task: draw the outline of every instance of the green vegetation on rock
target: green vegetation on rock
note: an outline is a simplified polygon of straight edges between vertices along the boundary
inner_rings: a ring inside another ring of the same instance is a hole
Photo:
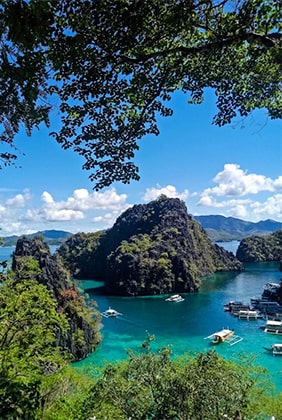
[[[100,239],[104,233],[104,230],[99,232],[91,233],[79,233],[75,234],[68,239],[64,244],[62,244],[58,250],[58,254],[63,260],[64,264],[74,277],[79,278],[89,278],[89,273],[91,273],[95,270],[93,266],[93,256],[97,248],[100,243]]]
[[[217,271],[242,270],[242,265],[232,254],[213,244],[201,226],[188,214],[185,204],[181,200],[160,196],[160,198],[145,205],[136,205],[124,212],[116,221],[113,227],[102,234],[78,234],[68,240],[58,249],[58,253],[74,276],[82,278],[99,279],[105,280],[106,292],[123,295],[149,295],[176,292],[194,292],[199,289],[201,277]]]
[[[18,240],[13,256],[12,269],[17,279],[22,279],[33,280],[47,287],[56,303],[57,311],[65,315],[69,325],[67,331],[63,334],[58,331],[57,338],[58,344],[63,348],[67,349],[75,361],[84,358],[94,350],[100,341],[100,315],[97,309],[86,305],[85,298],[70,279],[69,273],[63,266],[58,258],[50,253],[48,245],[44,242],[40,236],[31,239],[23,237]]]
[[[240,243],[236,255],[239,260],[243,262],[275,261],[282,261],[282,230],[280,230],[271,234],[263,236],[253,236],[243,239]]]
[[[56,302],[53,298],[51,292],[47,290],[46,286],[39,284],[34,280],[23,277],[15,277],[11,272],[6,276],[1,275],[0,296],[0,305],[1,309],[0,320],[1,327],[0,332],[0,415],[1,419],[36,419],[35,414],[43,403],[44,398],[43,391],[45,380],[51,375],[57,374],[65,364],[69,356],[57,343],[58,334],[66,334],[68,327],[68,322],[66,316],[56,310]]]

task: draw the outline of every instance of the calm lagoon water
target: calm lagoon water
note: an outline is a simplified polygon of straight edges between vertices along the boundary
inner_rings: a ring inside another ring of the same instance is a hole
[[[80,281],[80,286],[86,290],[90,298],[96,301],[101,312],[111,307],[123,314],[117,318],[103,318],[102,343],[96,351],[85,360],[76,364],[80,366],[86,366],[92,363],[100,365],[108,362],[126,359],[128,349],[138,352],[148,333],[155,335],[154,347],[158,348],[163,346],[170,345],[175,356],[179,356],[189,353],[205,352],[213,348],[221,355],[230,359],[236,360],[243,355],[253,355],[255,364],[267,368],[278,391],[282,391],[282,358],[275,357],[265,351],[263,347],[267,347],[276,342],[282,342],[282,337],[264,333],[260,327],[265,324],[265,320],[248,321],[240,319],[223,310],[223,304],[231,300],[241,300],[249,303],[249,298],[261,295],[264,285],[268,282],[280,282],[282,278],[278,263],[258,263],[246,265],[245,271],[240,273],[220,273],[204,278],[199,293],[182,295],[186,299],[179,303],[165,302],[165,296],[147,297],[126,297],[106,296],[102,294],[99,283],[94,281]],[[227,327],[233,329],[243,340],[231,347],[227,342],[217,346],[212,346],[206,337],[216,331]],[[226,248],[231,251],[237,248],[238,243],[226,243]]]
[[[92,363],[101,365],[108,361],[115,361],[127,358],[127,350],[139,351],[142,343],[146,338],[147,333],[155,335],[156,339],[154,343],[155,348],[170,345],[175,356],[179,356],[188,352],[193,354],[211,349],[210,340],[205,338],[214,332],[227,327],[235,330],[235,334],[244,339],[233,347],[226,343],[214,347],[219,354],[227,358],[237,360],[241,355],[250,354],[255,356],[255,363],[268,369],[272,379],[278,390],[282,392],[282,358],[274,357],[263,349],[276,342],[282,342],[282,337],[264,333],[260,327],[264,324],[265,320],[250,321],[240,320],[223,310],[223,305],[230,300],[241,300],[248,303],[251,297],[260,295],[266,282],[280,282],[282,277],[278,263],[257,263],[246,265],[245,271],[240,273],[218,273],[203,279],[200,293],[182,295],[186,299],[179,303],[165,302],[165,296],[149,297],[120,297],[103,295],[100,287],[101,283],[94,281],[79,281],[80,286],[88,292],[89,298],[96,300],[100,311],[105,311],[109,306],[124,314],[117,318],[103,318],[103,341],[96,351],[85,360],[75,364],[79,366],[86,366]],[[0,261],[9,257],[15,248],[0,248]],[[220,244],[229,250],[235,252],[238,244],[229,242]]]

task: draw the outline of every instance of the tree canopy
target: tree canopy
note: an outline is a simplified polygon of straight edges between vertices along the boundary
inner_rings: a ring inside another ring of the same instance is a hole
[[[0,415],[1,419],[36,418],[35,412],[41,405],[44,399],[43,385],[47,378],[59,372],[69,359],[56,344],[56,337],[59,329],[65,333],[68,327],[67,321],[64,315],[60,314],[56,311],[56,302],[45,286],[38,284],[32,280],[26,280],[24,272],[22,278],[16,280],[10,272],[7,276],[1,275],[0,296],[1,313],[0,318],[1,327],[0,336]],[[36,273],[38,269],[35,260],[33,265],[28,264],[30,273]]]
[[[2,129],[0,140],[5,150],[0,153],[1,168],[14,162],[18,154],[13,139],[23,125],[28,134],[42,123],[50,126],[50,112],[55,109],[60,118],[61,123],[57,131],[51,133],[64,149],[71,148],[85,158],[84,169],[91,171],[90,177],[97,189],[110,185],[114,181],[128,182],[139,179],[138,169],[134,162],[134,154],[139,147],[138,142],[145,134],[159,134],[157,116],[169,116],[173,113],[169,103],[172,93],[179,90],[185,93],[188,101],[198,105],[203,101],[206,88],[212,88],[216,94],[218,111],[212,122],[220,126],[229,123],[236,115],[245,116],[255,109],[262,108],[266,109],[270,118],[280,118],[282,113],[281,84],[281,23],[279,2],[273,0],[113,0],[44,0],[0,0],[1,33],[0,80],[0,94],[5,99],[0,106],[0,121]]]
[[[113,364],[107,364],[100,372],[92,365],[92,377],[77,379],[75,384],[64,375],[64,381],[52,399],[52,404],[46,405],[43,420],[81,420],[98,418],[123,420],[128,419],[140,419],[170,420],[183,419],[216,420],[225,418],[232,419],[265,419],[272,415],[276,418],[281,418],[281,394],[274,395],[265,391],[270,390],[266,372],[261,368],[253,366],[253,358],[242,357],[236,362],[226,360],[221,357],[213,350],[206,353],[201,353],[194,357],[186,355],[182,358],[173,358],[169,346],[152,352],[150,344],[154,337],[149,335],[147,340],[142,344],[142,351],[135,352],[128,350],[129,360]],[[91,374],[91,370],[88,365],[87,374]]]

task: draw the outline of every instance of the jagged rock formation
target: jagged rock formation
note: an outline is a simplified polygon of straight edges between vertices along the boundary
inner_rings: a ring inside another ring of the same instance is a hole
[[[64,335],[59,333],[58,338],[58,344],[63,348],[68,350],[73,356],[73,360],[79,360],[88,356],[96,347],[100,339],[99,331],[100,325],[100,319],[97,311],[90,310],[85,306],[84,298],[80,296],[74,284],[69,281],[69,274],[59,261],[57,257],[51,254],[48,245],[39,237],[31,239],[22,236],[17,242],[16,248],[13,255],[12,268],[17,278],[32,278],[44,285],[51,291],[57,303],[57,310],[65,314],[69,323],[69,331]],[[34,260],[38,262],[39,270],[34,272],[25,269],[31,265]]]
[[[212,243],[203,229],[187,212],[186,206],[182,201],[161,196],[160,198],[146,205],[136,205],[124,212],[117,220],[112,228],[100,235],[91,251],[87,243],[87,237],[83,237],[84,249],[89,249],[84,253],[85,263],[83,273],[85,278],[85,267],[90,268],[86,278],[104,279],[107,293],[125,295],[149,295],[176,292],[194,292],[199,289],[201,277],[217,271],[242,270],[242,265],[233,254]],[[82,265],[82,247],[77,244],[79,238],[76,234],[76,239],[67,240],[58,251],[68,267],[76,267],[76,274],[81,275],[78,266],[78,260]],[[75,255],[75,250],[71,247],[76,241],[77,259]]]
[[[253,236],[243,239],[240,243],[236,255],[239,260],[243,262],[275,261],[281,262],[282,258],[282,229],[269,235],[261,236]],[[281,270],[281,263],[280,268]]]

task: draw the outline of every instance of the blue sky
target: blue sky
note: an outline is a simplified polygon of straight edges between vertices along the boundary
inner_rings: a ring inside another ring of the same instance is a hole
[[[271,219],[282,222],[282,130],[281,121],[268,119],[264,110],[254,112],[251,116],[243,120],[238,117],[232,124],[222,127],[212,126],[212,118],[216,111],[214,97],[210,92],[202,105],[188,105],[186,96],[176,92],[171,103],[174,110],[174,116],[159,119],[159,126],[161,133],[158,137],[148,136],[139,141],[140,148],[134,161],[139,165],[141,180],[127,185],[117,183],[99,192],[93,192],[93,184],[88,180],[89,172],[82,170],[83,159],[70,150],[63,151],[43,126],[39,131],[35,129],[31,138],[22,133],[16,138],[16,145],[25,155],[19,156],[18,163],[22,168],[11,167],[0,171],[0,218],[1,236],[18,235],[49,229],[66,230],[74,233],[79,231],[90,232],[110,227],[121,213],[130,206],[151,201],[162,193],[172,197],[179,197],[185,201],[189,213],[195,215],[221,214],[255,222],[260,220]]]

